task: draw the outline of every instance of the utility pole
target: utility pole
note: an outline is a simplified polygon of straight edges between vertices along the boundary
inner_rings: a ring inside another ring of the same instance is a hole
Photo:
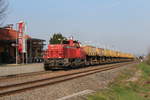
[[[16,38],[16,45],[15,43],[16,49],[16,64],[18,64],[18,45],[17,36]],[[16,32],[16,34],[17,34],[17,33]]]
[[[16,25],[16,45],[15,43],[16,49],[16,64],[18,64],[18,32],[17,23]]]

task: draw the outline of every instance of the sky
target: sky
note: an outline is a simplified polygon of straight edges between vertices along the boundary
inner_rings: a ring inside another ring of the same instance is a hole
[[[150,0],[8,0],[9,6],[7,13],[7,18],[6,16],[4,24],[14,24],[23,19],[26,23],[26,33],[33,37],[47,40],[47,44],[50,37],[54,33],[60,32],[67,37],[72,36],[83,43],[92,45],[104,48],[108,48],[125,52],[128,52],[140,55],[146,54],[150,47],[150,8],[149,3],[150,5]]]

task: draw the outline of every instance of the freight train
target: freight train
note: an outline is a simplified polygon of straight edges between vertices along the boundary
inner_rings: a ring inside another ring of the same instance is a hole
[[[101,64],[123,62],[133,61],[134,59],[134,55],[128,53],[124,53],[112,50],[100,48],[97,48],[93,46],[87,45],[81,46],[79,42],[75,40],[71,39],[63,41],[62,42],[61,44],[50,44],[49,43],[48,48],[45,52],[43,57],[44,59],[44,66],[45,70],[54,69],[68,68],[72,68],[88,66]]]

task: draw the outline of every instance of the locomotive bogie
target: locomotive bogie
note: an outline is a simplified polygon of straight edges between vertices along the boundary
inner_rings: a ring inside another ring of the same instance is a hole
[[[70,59],[66,58],[64,59],[60,59],[54,58],[56,59],[48,59],[44,61],[44,65],[46,68],[45,67],[46,71],[48,69],[52,69],[67,68],[74,68],[79,67],[85,65],[85,59],[80,59],[68,58]]]

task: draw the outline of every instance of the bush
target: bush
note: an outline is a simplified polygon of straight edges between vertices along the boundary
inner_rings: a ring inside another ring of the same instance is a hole
[[[149,53],[146,60],[146,63],[150,65],[150,53]]]

